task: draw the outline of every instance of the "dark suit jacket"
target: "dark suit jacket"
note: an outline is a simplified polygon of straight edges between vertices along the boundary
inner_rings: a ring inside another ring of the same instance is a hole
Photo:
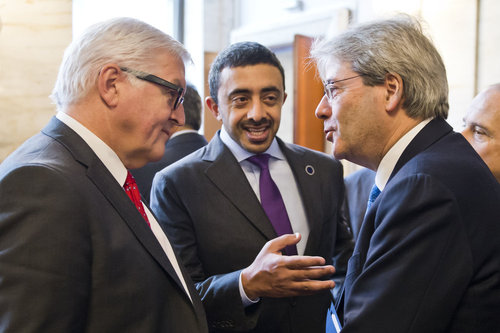
[[[143,167],[138,169],[132,170],[131,171],[137,183],[142,196],[145,202],[149,204],[151,187],[153,179],[156,173],[164,168],[207,144],[205,137],[197,133],[190,132],[178,135],[170,139],[166,142],[164,155],[160,161],[149,163]]]
[[[354,240],[356,239],[358,234],[366,211],[367,203],[371,189],[375,182],[375,172],[369,169],[364,168],[344,178],[345,188],[345,208],[348,213],[348,220],[353,234]]]
[[[86,143],[73,131],[54,117],[46,128],[26,142],[0,165],[0,329],[6,332],[207,332],[203,307],[188,275],[184,274],[195,305],[190,300],[159,243],[125,192]]]
[[[345,285],[345,324],[343,333],[354,332],[500,332],[500,186],[479,156],[461,135],[453,132],[450,126],[443,119],[435,119],[426,125],[403,152],[384,190],[367,212],[357,239],[354,254],[350,260]]]
[[[329,291],[314,296],[282,299],[264,299],[244,310],[238,288],[240,270],[250,265],[266,242],[277,236],[235,157],[216,135],[208,145],[158,173],[154,179],[151,201],[152,206],[196,284],[206,310],[210,328],[214,331],[226,329],[260,332],[324,332],[326,310],[330,301]],[[304,254],[323,256],[331,265],[337,233],[340,206],[343,198],[342,165],[329,156],[277,140],[293,171],[303,200],[310,227],[310,233]],[[307,165],[314,166],[315,175],[308,175],[305,170]]]

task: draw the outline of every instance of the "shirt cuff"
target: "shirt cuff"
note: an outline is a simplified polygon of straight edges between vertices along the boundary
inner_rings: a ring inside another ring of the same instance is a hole
[[[259,302],[260,301],[260,297],[255,300],[249,299],[245,292],[242,283],[242,277],[240,272],[239,279],[239,290],[242,302],[244,307],[246,307]]]

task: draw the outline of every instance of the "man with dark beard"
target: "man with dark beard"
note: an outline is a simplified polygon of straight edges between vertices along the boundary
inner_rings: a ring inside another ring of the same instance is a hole
[[[214,61],[209,74],[210,95],[205,102],[217,119],[222,120],[223,126],[207,146],[161,171],[154,178],[151,197],[151,206],[197,286],[207,313],[210,329],[214,332],[232,330],[251,332],[325,332],[326,310],[330,304],[334,264],[341,276],[345,270],[345,256],[350,254],[352,242],[339,213],[343,198],[342,165],[329,156],[295,145],[285,143],[276,136],[279,126],[282,106],[286,98],[283,69],[275,54],[260,44],[247,42],[231,45],[220,53]]]

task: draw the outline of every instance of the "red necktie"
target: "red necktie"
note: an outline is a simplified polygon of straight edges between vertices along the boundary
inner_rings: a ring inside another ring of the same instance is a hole
[[[142,203],[140,193],[135,180],[131,173],[127,170],[127,177],[124,186],[123,186],[125,191],[131,200],[135,205],[137,209],[141,214],[148,225],[149,226],[151,225],[150,224],[144,208]]]

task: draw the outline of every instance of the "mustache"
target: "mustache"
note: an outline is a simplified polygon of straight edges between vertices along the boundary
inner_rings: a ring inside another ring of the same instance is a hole
[[[260,126],[264,126],[271,125],[272,123],[272,121],[270,119],[264,118],[262,120],[256,121],[252,119],[247,120],[241,125],[246,126],[253,126],[257,127]]]

